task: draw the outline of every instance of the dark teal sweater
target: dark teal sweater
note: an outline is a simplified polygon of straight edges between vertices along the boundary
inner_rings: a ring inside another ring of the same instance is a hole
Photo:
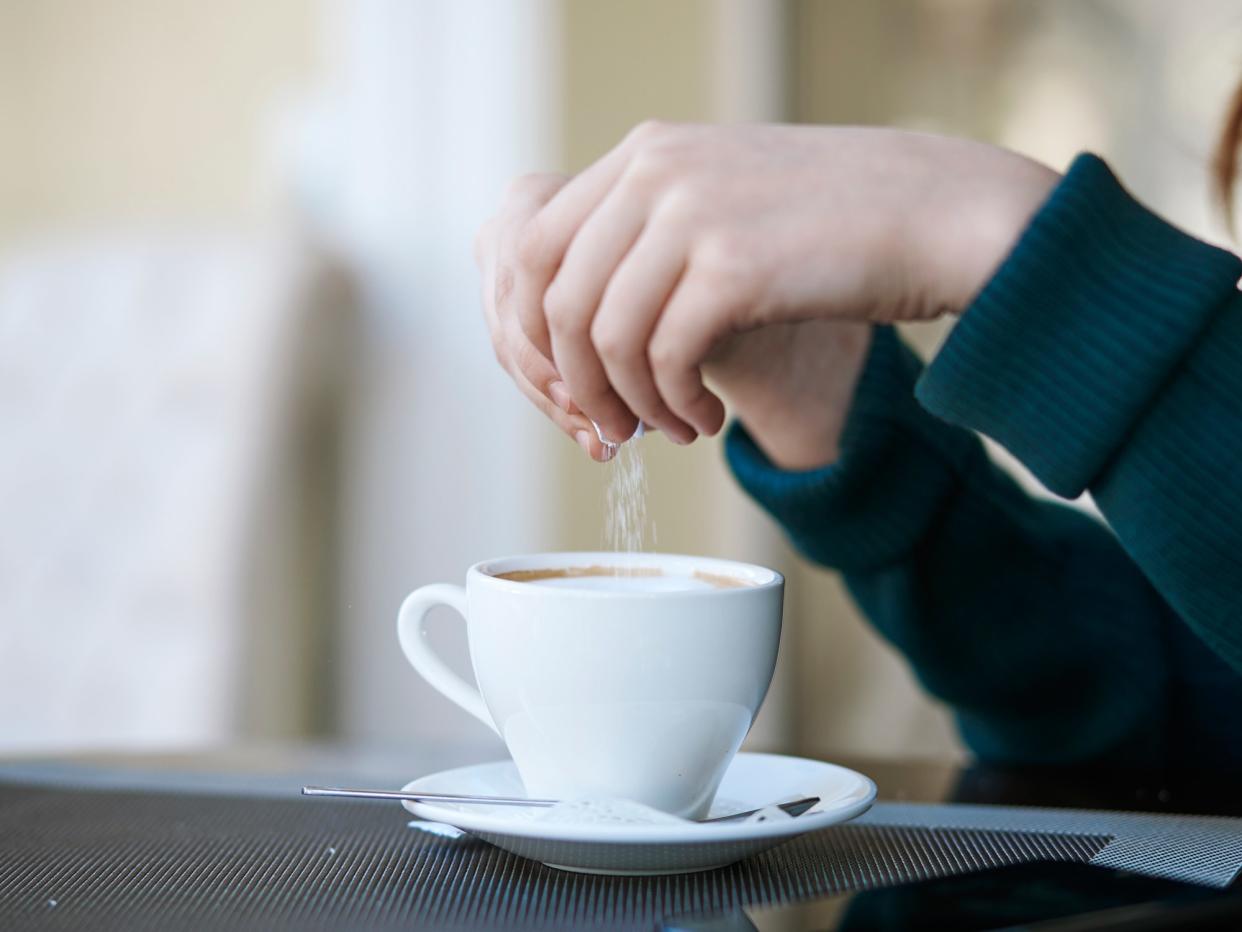
[[[1085,154],[1075,163],[926,369],[889,328],[877,328],[834,465],[808,472],[785,472],[772,465],[738,424],[726,440],[727,457],[740,482],[782,525],[808,558],[841,571],[861,610],[910,662],[925,688],[954,707],[964,741],[983,760],[1004,763],[1112,763],[1242,769],[1242,300],[1237,289],[1242,260],[1178,231],[1130,198],[1101,160]],[[1067,506],[1033,499],[989,460],[974,430],[994,438],[1017,456],[1050,490],[1067,497],[1090,490],[1109,526]]]

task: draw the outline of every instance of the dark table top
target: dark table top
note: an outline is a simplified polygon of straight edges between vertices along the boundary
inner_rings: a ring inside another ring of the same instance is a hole
[[[269,742],[163,753],[107,752],[0,757],[0,780],[28,778],[99,786],[284,795],[304,783],[396,788],[423,774],[497,758],[503,755],[480,753],[477,746],[441,742],[431,747],[409,748],[301,742],[289,743]],[[959,802],[1019,806],[1044,806],[1242,817],[1242,797],[1236,776],[1209,772],[1164,772],[1106,768],[1002,767],[946,760],[883,758],[834,753],[825,747],[804,755],[830,761],[869,775],[877,784],[879,800],[910,802]]]
[[[421,774],[480,761],[478,748],[441,743],[431,748],[382,748],[319,744],[261,744],[167,754],[88,754],[0,759],[0,925],[39,928],[259,928],[325,926],[366,928],[552,926],[720,928],[893,928],[864,922],[867,915],[893,915],[894,898],[877,903],[861,890],[942,873],[926,829],[896,826],[889,824],[843,826],[813,843],[787,845],[751,863],[688,878],[583,878],[546,869],[478,843],[448,853],[431,840],[407,841],[403,816],[365,803],[305,801],[296,794],[303,783],[394,788]],[[1226,816],[1242,815],[1236,784],[1211,774],[989,767],[944,761],[868,759],[824,753],[812,755],[862,771],[876,781],[881,801],[904,804],[944,802]],[[966,830],[947,841],[963,851],[986,852],[964,869],[1013,865],[1032,857],[1087,861],[1105,845],[1103,836],[1026,848],[1021,832]],[[876,865],[894,859],[917,862],[921,851],[934,854],[921,874],[873,874]],[[340,869],[313,862],[328,837],[342,837]],[[904,895],[900,909],[925,910],[927,899]],[[969,896],[937,889],[934,901],[965,902]],[[853,866],[853,880],[825,864],[842,860]],[[1056,882],[1069,887],[1096,882],[1070,874]],[[672,918],[673,908],[717,915]],[[1043,897],[1050,881],[1043,876],[1035,886]]]

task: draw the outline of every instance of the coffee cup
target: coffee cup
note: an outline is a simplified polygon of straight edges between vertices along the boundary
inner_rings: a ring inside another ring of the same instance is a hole
[[[773,570],[734,561],[669,554],[549,553],[483,561],[467,570],[465,587],[445,584],[426,585],[406,597],[398,616],[398,639],[409,662],[433,687],[496,732],[506,744],[529,796],[558,799],[598,797],[631,799],[688,819],[705,817],[724,773],[749,729],[771,682],[779,642],[784,578]],[[453,607],[465,620],[475,687],[449,668],[429,645],[423,623],[428,612],[437,605]]]

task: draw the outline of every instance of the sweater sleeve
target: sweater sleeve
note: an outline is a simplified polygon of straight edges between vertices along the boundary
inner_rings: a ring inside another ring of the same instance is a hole
[[[989,283],[985,286],[917,385],[917,399],[940,419],[990,435],[1016,455],[1054,492],[1072,497],[1089,488],[1123,547],[1159,593],[1212,650],[1239,671],[1242,666],[1242,483],[1235,472],[1242,459],[1242,300],[1237,289],[1242,260],[1180,232],[1133,200],[1099,158],[1080,156]]]
[[[1166,608],[1105,526],[1074,509],[1032,499],[991,462],[974,434],[934,418],[915,401],[913,391],[923,366],[889,328],[878,328],[844,430],[839,461],[819,470],[788,473],[771,464],[740,425],[734,424],[726,441],[727,457],[742,486],[782,523],[798,548],[814,561],[842,570],[853,597],[878,630],[904,654],[927,690],[952,706],[965,742],[984,760],[1007,763],[1085,762],[1111,758],[1151,764],[1162,756],[1166,710],[1163,629]]]

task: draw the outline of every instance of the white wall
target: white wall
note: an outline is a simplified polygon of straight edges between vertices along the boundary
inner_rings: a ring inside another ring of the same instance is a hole
[[[438,0],[342,0],[331,5],[327,33],[334,58],[327,85],[287,133],[303,142],[301,182],[321,222],[347,256],[361,285],[364,320],[344,498],[343,580],[337,679],[341,687],[339,728],[346,738],[422,741],[451,737],[486,750],[496,741],[481,726],[424,686],[401,657],[395,638],[395,614],[404,594],[425,582],[462,580],[466,566],[482,558],[549,547],[547,432],[552,430],[510,386],[492,358],[481,316],[471,244],[473,233],[497,201],[510,175],[554,160],[556,132],[552,93],[558,47],[555,12],[549,4]],[[447,643],[462,643],[451,614],[443,619]]]

